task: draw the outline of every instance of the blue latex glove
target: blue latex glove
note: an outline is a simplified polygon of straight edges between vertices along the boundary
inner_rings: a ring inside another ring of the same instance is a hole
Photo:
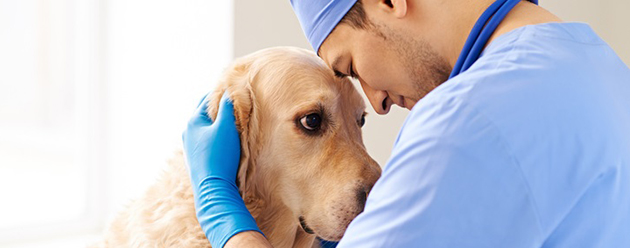
[[[262,233],[246,207],[239,193],[236,184],[236,178],[240,157],[240,137],[235,125],[233,105],[226,92],[221,99],[217,117],[214,124],[207,114],[206,109],[208,101],[204,98],[195,112],[183,134],[184,150],[191,178],[197,216],[199,222],[208,239],[213,247],[223,247],[228,240],[237,233],[245,231],[257,231]]]

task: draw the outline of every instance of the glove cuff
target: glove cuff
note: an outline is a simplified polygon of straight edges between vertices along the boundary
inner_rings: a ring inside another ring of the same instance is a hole
[[[233,236],[244,231],[256,231],[262,234],[254,219],[246,207],[242,199],[234,182],[230,182],[218,177],[210,177],[202,179],[197,189],[193,189],[195,195],[195,203],[197,218],[208,239],[213,247],[223,247],[228,240]]]

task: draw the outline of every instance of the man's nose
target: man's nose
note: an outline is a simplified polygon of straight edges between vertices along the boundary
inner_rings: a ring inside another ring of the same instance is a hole
[[[363,90],[370,102],[370,103],[377,114],[384,115],[388,113],[392,104],[392,100],[388,98],[387,92],[373,89],[362,80],[359,80]]]

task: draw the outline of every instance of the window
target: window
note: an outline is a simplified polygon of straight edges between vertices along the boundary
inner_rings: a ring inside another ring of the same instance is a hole
[[[0,209],[0,244],[13,244],[17,242],[43,240],[50,237],[101,232],[107,221],[131,199],[144,191],[164,167],[166,160],[181,143],[181,134],[188,118],[202,95],[211,90],[232,56],[232,5],[231,1],[67,0],[0,0],[0,110],[0,195],[4,196]]]
[[[76,64],[73,30],[74,18],[70,1],[56,1],[54,5],[48,1],[6,1],[0,2],[0,40],[0,107],[0,194],[4,198],[0,213],[0,232],[13,238],[19,233],[30,226],[44,226],[75,221],[83,217],[88,211],[86,198],[88,186],[86,159],[86,117],[80,106],[86,106],[86,99],[78,97],[84,89],[78,83],[75,72],[83,67]]]

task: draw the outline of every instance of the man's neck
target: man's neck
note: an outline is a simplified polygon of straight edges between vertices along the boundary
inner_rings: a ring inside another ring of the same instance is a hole
[[[522,1],[514,7],[497,28],[487,43],[486,46],[490,44],[495,39],[503,34],[524,26],[555,22],[562,22],[562,20],[547,10],[528,1]]]
[[[561,22],[563,21],[543,8],[528,1],[522,1],[513,8],[499,25],[486,44],[487,47],[493,40],[502,35],[518,28],[531,25],[554,22]],[[459,19],[467,23],[465,24],[457,26],[462,27],[459,31],[461,35],[456,36],[454,45],[456,45],[457,49],[450,52],[447,58],[452,67],[454,66],[467,39],[474,24],[486,9],[484,7],[475,9],[475,13],[466,16],[470,17]]]

